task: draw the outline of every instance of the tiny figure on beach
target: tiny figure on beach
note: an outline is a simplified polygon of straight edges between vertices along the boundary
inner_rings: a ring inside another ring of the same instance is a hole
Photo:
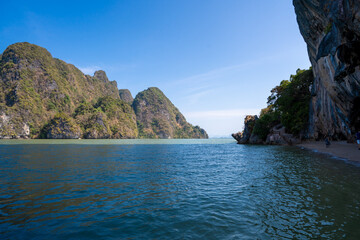
[[[330,145],[331,144],[328,136],[325,138],[325,143],[327,149]]]
[[[358,146],[359,151],[360,149],[360,132],[359,130],[356,134],[356,139]]]

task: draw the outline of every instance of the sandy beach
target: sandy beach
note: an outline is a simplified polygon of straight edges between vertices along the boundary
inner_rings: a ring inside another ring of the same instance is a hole
[[[308,142],[296,145],[310,150],[315,150],[321,153],[331,154],[332,155],[336,157],[343,158],[352,161],[360,162],[360,150],[358,150],[357,144],[352,144],[345,141],[343,141],[331,142],[331,144],[327,149],[324,142],[325,141],[311,141],[313,142]]]

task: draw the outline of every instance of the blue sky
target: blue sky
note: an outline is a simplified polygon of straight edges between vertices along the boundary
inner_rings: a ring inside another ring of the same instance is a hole
[[[140,91],[152,86],[159,87],[180,110],[191,124],[199,125],[207,130],[210,136],[227,136],[242,129],[244,114],[258,114],[260,109],[266,106],[266,100],[272,88],[295,72],[297,68],[308,68],[310,65],[305,44],[299,32],[292,3],[288,0],[278,0],[274,1],[262,0],[247,1],[243,0],[133,0],[113,1],[8,1],[1,3],[3,11],[0,15],[0,52],[4,51],[7,46],[13,43],[26,41],[47,48],[53,56],[73,64],[89,75],[99,69],[105,70],[110,80],[116,80],[119,88],[128,88],[134,96]]]

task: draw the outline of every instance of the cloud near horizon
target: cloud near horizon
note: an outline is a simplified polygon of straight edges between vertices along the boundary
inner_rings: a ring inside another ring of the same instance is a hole
[[[189,112],[185,113],[185,116],[191,118],[207,118],[211,117],[213,118],[215,117],[220,118],[235,117],[249,115],[255,115],[260,113],[260,109],[231,109],[229,110],[219,110],[203,111]]]
[[[246,115],[257,115],[260,113],[260,109],[231,109],[229,110],[221,110],[203,111],[189,112],[185,112],[184,115],[188,122],[199,126],[206,130],[210,137],[230,137],[232,132],[233,133],[243,130],[244,119]]]
[[[97,66],[88,66],[86,67],[79,67],[79,68],[83,73],[87,75],[91,75],[91,76],[96,72],[94,71],[101,70],[101,67]]]

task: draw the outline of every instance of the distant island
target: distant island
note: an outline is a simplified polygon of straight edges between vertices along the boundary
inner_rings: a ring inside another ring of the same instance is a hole
[[[24,42],[10,45],[0,56],[0,138],[37,138],[60,139],[75,139],[79,138],[96,139],[160,138],[164,139],[175,138],[208,138],[206,131],[198,126],[191,125],[159,88],[151,87],[137,94],[134,100],[129,90],[125,89],[118,89],[116,81],[109,81],[104,71],[96,71],[94,76],[86,75],[73,65],[53,57],[45,48],[29,43]]]

